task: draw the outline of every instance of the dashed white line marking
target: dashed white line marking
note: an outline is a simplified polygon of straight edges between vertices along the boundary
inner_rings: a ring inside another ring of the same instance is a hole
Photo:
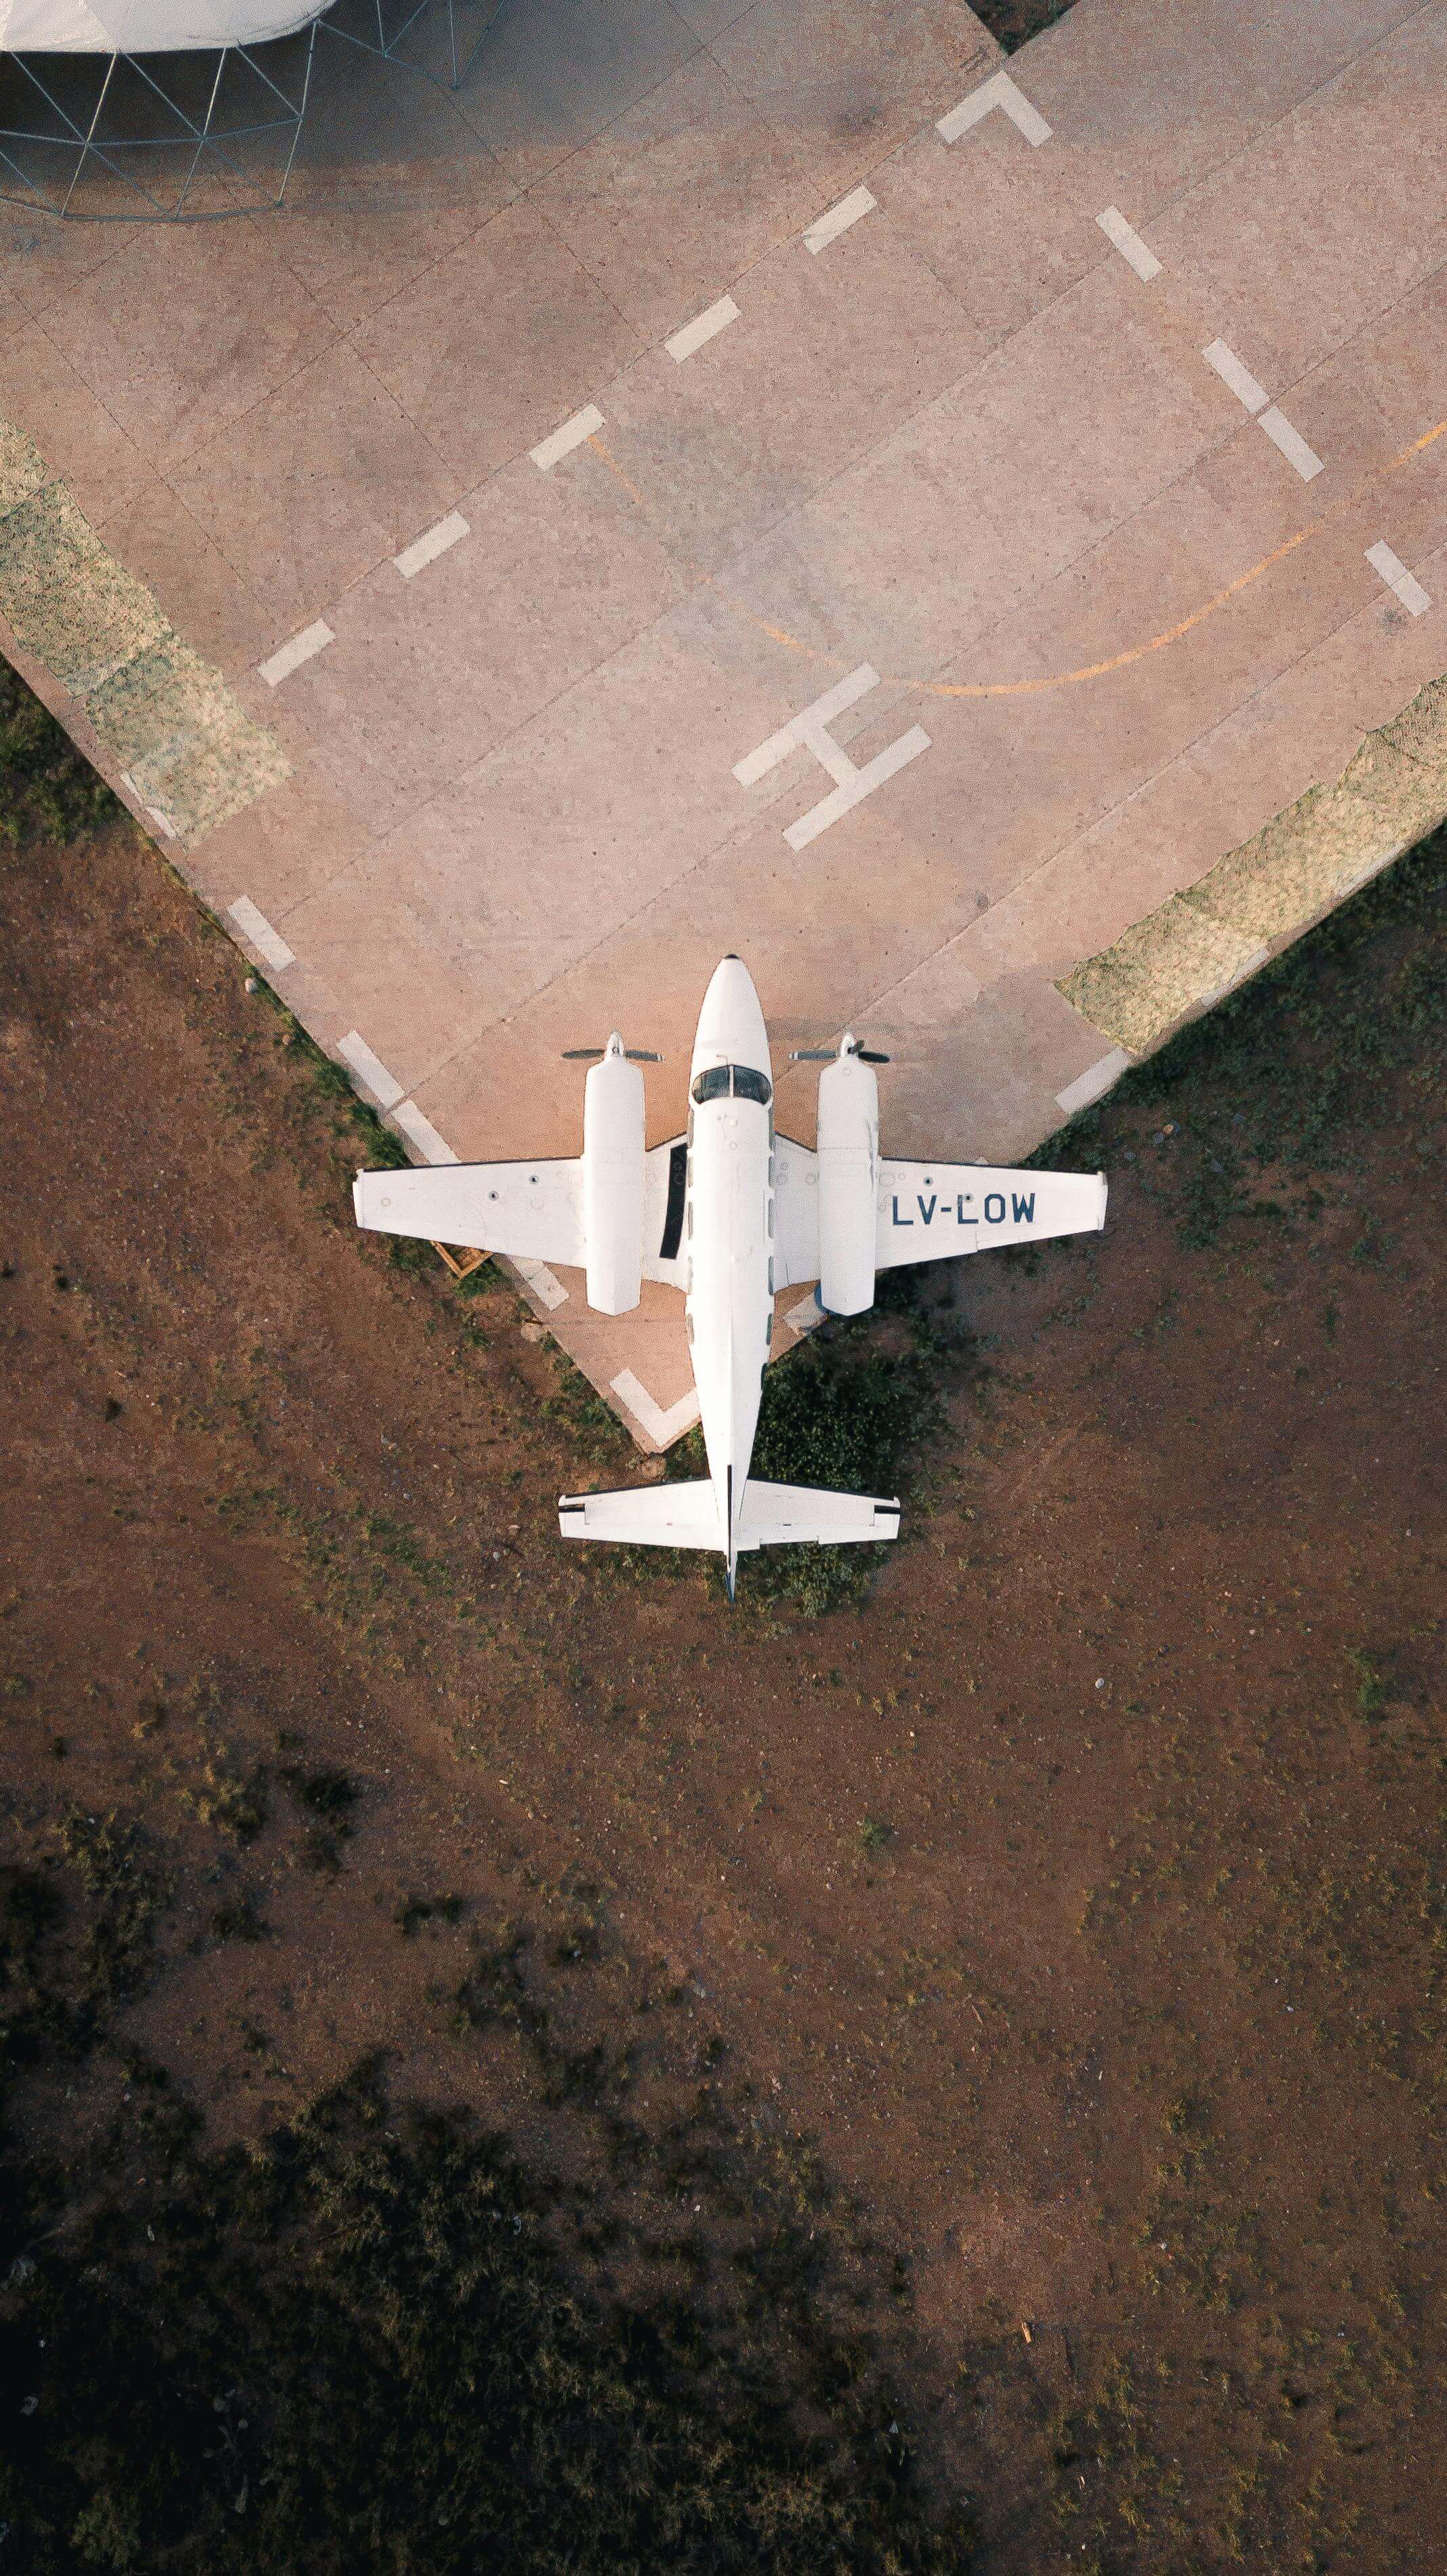
[[[1098,1060],[1056,1096],[1056,1105],[1071,1117],[1090,1105],[1112,1087],[1134,1060],[1126,1050],[1116,1047]]]
[[[1310,480],[1323,469],[1323,463],[1306,441],[1274,404],[1259,416],[1258,425],[1304,480]]]
[[[996,108],[1006,115],[1031,145],[1038,146],[1051,137],[1052,129],[1005,72],[999,71],[937,122],[936,130],[946,143],[953,143]]]
[[[422,1154],[429,1165],[455,1165],[459,1159],[413,1100],[403,1101],[393,1112],[394,1123]]]
[[[805,247],[816,256],[870,211],[876,210],[877,202],[867,187],[862,185],[856,188],[835,206],[805,228],[802,237]]]
[[[675,363],[682,363],[741,316],[732,296],[725,294],[691,322],[667,338],[664,345]]]
[[[406,1097],[403,1089],[357,1031],[353,1030],[340,1040],[338,1052],[362,1084],[383,1109],[391,1110]]]
[[[335,639],[333,632],[324,620],[318,620],[294,636],[267,660],[258,666],[258,676],[270,687],[274,688],[305,662],[320,652]]]
[[[540,1262],[513,1256],[511,1266],[548,1310],[552,1311],[568,1300],[568,1292],[548,1266]]]
[[[1420,616],[1432,605],[1430,596],[1384,540],[1367,549],[1365,558],[1413,617]]]
[[[696,1392],[690,1392],[666,1411],[651,1396],[631,1370],[625,1370],[611,1381],[611,1388],[649,1436],[661,1447],[666,1446],[688,1429],[699,1419],[700,1409]]]
[[[739,784],[750,787],[799,748],[806,748],[836,782],[835,790],[785,830],[784,838],[797,853],[932,745],[930,737],[916,725],[859,769],[827,731],[827,723],[879,684],[879,675],[866,663],[842,680],[733,767]]]
[[[1109,206],[1095,217],[1097,225],[1126,260],[1141,281],[1148,283],[1161,273],[1162,264],[1117,208]]]
[[[574,415],[559,428],[530,451],[531,459],[540,470],[547,471],[604,427],[603,414],[591,403]]]
[[[1218,339],[1202,351],[1203,357],[1254,417],[1264,410],[1270,398],[1244,364],[1224,342]]]
[[[459,512],[454,510],[393,557],[394,566],[403,578],[409,580],[470,533],[470,524]]]
[[[295,954],[250,898],[241,896],[228,906],[228,916],[269,968],[278,972],[295,964]]]

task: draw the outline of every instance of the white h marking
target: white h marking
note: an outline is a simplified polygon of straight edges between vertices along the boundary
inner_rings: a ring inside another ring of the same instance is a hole
[[[888,746],[863,768],[857,767],[826,730],[829,723],[879,684],[879,675],[867,662],[848,675],[733,767],[733,774],[742,786],[751,786],[800,748],[807,748],[835,782],[835,789],[786,830],[784,836],[792,849],[799,851],[930,746],[931,738],[917,725]]]

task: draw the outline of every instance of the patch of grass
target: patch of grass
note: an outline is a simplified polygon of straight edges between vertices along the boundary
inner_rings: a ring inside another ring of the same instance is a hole
[[[9,665],[0,660],[0,835],[13,846],[30,837],[57,843],[77,840],[123,811],[98,774],[78,754],[67,735]]]
[[[277,1774],[295,1804],[309,1820],[302,1850],[307,1866],[324,1875],[335,1878],[342,1866],[341,1846],[353,1833],[352,1813],[360,1793],[348,1774],[339,1768],[322,1767],[306,1773],[297,1765],[285,1765]]]
[[[259,1765],[243,1776],[227,1767],[224,1755],[207,1761],[200,1789],[181,1788],[181,1800],[203,1824],[215,1826],[244,1845],[253,1841],[267,1823],[266,1769]]]
[[[965,2536],[930,2519],[892,2401],[821,2322],[807,2343],[784,2308],[726,2330],[684,2295],[632,2302],[579,2290],[542,2226],[549,2200],[501,2141],[434,2114],[396,2112],[374,2078],[363,2074],[251,2148],[190,2161],[129,2210],[110,2199],[36,2238],[4,2301],[39,2404],[10,2453],[3,2498],[18,2567],[46,2576],[81,2568],[205,2570],[213,2576],[464,2576],[488,2566],[515,2576],[606,2576],[659,2567],[792,2576],[965,2576]],[[794,2397],[821,2389],[802,2417]]]
[[[434,1920],[450,1926],[459,1922],[465,1909],[466,1900],[455,1893],[433,1898],[425,1898],[415,1893],[410,1893],[398,1902],[393,1914],[393,1922],[405,1938],[414,1937],[424,1923]]]
[[[1347,1658],[1356,1682],[1356,1709],[1359,1716],[1369,1720],[1379,1716],[1387,1701],[1387,1680],[1379,1662],[1361,1648],[1350,1649]]]
[[[874,1853],[887,1847],[893,1839],[893,1827],[883,1819],[873,1815],[864,1817],[859,1827],[857,1838],[861,1849],[867,1853]]]
[[[543,1399],[542,1416],[562,1433],[579,1457],[598,1464],[619,1465],[634,1456],[633,1445],[619,1418],[556,1344],[547,1345],[554,1369],[554,1391]]]
[[[211,1920],[211,1929],[216,1940],[223,1943],[234,1940],[249,1944],[258,1942],[265,1938],[269,1928],[257,1909],[253,1893],[245,1888],[214,1911]]]
[[[1093,1168],[1116,1141],[1140,1147],[1173,1198],[1180,1238],[1189,1248],[1207,1248],[1235,1221],[1269,1226],[1316,1215],[1328,1203],[1313,1182],[1361,1168],[1369,1136],[1376,1164],[1410,1133],[1394,1095],[1405,1079],[1439,1112],[1447,1104],[1443,1076],[1447,1014],[1447,830],[1444,825],[1242,986],[1123,1077],[1100,1107],[1087,1110],[1027,1158],[1032,1167]],[[1355,1258],[1374,1262],[1385,1249],[1369,1227],[1359,1239]]]

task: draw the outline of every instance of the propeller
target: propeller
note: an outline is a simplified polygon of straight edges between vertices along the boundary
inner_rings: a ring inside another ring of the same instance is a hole
[[[585,1047],[562,1051],[562,1061],[598,1061],[608,1056],[615,1056],[633,1062],[660,1063],[665,1059],[653,1051],[624,1048],[620,1034],[614,1031],[605,1047]]]
[[[837,1058],[852,1057],[866,1064],[884,1064],[891,1060],[888,1054],[863,1047],[850,1032],[846,1032],[837,1050],[830,1048],[792,1050],[790,1062],[808,1061],[831,1062]]]

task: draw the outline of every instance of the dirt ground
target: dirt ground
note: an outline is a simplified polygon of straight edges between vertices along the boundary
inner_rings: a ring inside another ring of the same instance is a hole
[[[478,2043],[442,2007],[479,1943],[529,1936],[525,1972],[575,2035],[629,2051],[611,2077],[645,2121],[702,2071],[773,2152],[812,2150],[894,2264],[892,2310],[922,2453],[943,2495],[970,2495],[985,2569],[1424,2568],[1447,2521],[1442,2435],[1443,1885],[1442,1019],[1381,1000],[1424,952],[1442,988],[1442,904],[1379,908],[1345,966],[1326,959],[1315,1019],[1296,988],[1240,1000],[1229,1030],[1099,1117],[1081,1147],[1112,1179],[1105,1236],[931,1278],[970,1337],[938,1361],[950,1425],[919,1462],[899,1542],[864,1601],[815,1619],[755,1591],[730,1618],[710,1580],[560,1545],[556,1492],[634,1476],[625,1444],[574,1404],[493,1274],[472,1297],[351,1229],[347,1183],[367,1141],[275,1006],[145,843],[114,822],[82,841],[9,852],[0,1029],[9,1117],[0,1281],[5,1348],[0,1770],[13,1852],[37,1851],[66,1812],[135,1817],[176,1882],[158,1975],[127,2021],[226,2137],[259,2129],[378,2047],[403,2091],[476,2102],[541,2155],[581,2153],[523,2049]],[[33,2131],[53,2144],[100,2109],[82,2087],[31,2099]],[[1271,1163],[1272,1083],[1307,1049],[1284,1094],[1292,1152]],[[1358,1082],[1325,1075],[1349,1012]]]

